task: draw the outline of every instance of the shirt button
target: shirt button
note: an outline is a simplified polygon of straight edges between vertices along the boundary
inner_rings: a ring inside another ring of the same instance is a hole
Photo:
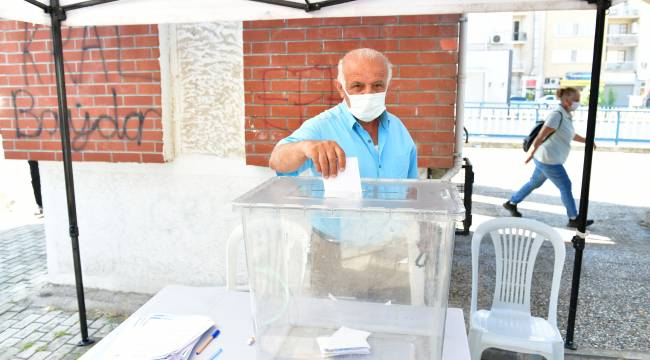
[[[368,143],[371,143],[371,140],[367,140]]]
[[[381,164],[380,166],[379,164],[379,168],[382,168]]]

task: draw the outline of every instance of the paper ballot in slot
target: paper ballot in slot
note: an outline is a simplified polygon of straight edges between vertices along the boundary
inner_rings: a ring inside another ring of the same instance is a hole
[[[324,190],[325,190],[324,197],[336,198],[362,199],[362,190],[358,158],[354,157],[348,157],[346,160],[346,166],[344,171],[338,173],[336,177],[323,178]]]
[[[108,355],[103,359],[163,360],[186,360],[190,358],[193,349],[205,333],[214,327],[214,322],[207,316],[181,316],[166,314],[154,314],[138,319],[120,335],[112,347]]]

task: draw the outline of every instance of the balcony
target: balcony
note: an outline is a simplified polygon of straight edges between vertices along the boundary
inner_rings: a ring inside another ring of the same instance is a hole
[[[618,7],[614,6],[609,9],[608,18],[612,19],[613,18],[622,19],[626,18],[630,19],[635,18],[639,18],[639,13],[638,9],[625,6]]]
[[[635,67],[635,62],[633,61],[624,61],[626,62],[606,63],[606,66],[605,70],[608,71],[621,71],[619,72],[628,71],[633,71]]]
[[[628,47],[633,46],[638,46],[639,38],[638,34],[629,33],[625,34],[607,34],[607,46],[624,46]]]
[[[513,32],[512,37],[513,45],[518,44],[524,44],[527,40],[527,33],[525,32]]]

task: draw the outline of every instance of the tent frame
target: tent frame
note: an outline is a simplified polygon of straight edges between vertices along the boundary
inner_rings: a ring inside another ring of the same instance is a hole
[[[67,200],[69,225],[69,234],[71,238],[81,337],[79,346],[89,345],[94,342],[88,335],[85,301],[79,247],[79,231],[77,219],[69,128],[70,113],[68,109],[65,82],[64,62],[61,30],[62,22],[66,20],[66,11],[103,4],[118,0],[89,0],[64,6],[60,5],[59,0],[51,0],[48,6],[36,0],[23,0],[40,8],[46,13],[50,15],[58,101],[58,109]],[[611,0],[582,0],[597,5],[596,21],[588,114],[581,194],[577,229],[572,241],[575,252],[570,302],[565,343],[565,348],[576,349],[574,342],[574,333],[582,263],[586,234],[586,223],[588,211],[590,180],[598,102],[600,76],[606,12],[611,6]],[[356,0],[327,0],[317,3],[312,3],[308,0],[303,4],[285,0],[249,0],[258,2],[300,9],[309,12],[319,10],[324,7],[350,2]]]

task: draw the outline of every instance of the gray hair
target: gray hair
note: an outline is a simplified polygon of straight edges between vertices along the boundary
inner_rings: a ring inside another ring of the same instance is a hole
[[[360,57],[364,59],[373,60],[378,59],[384,62],[387,69],[387,77],[386,88],[389,85],[392,78],[392,65],[389,60],[385,55],[378,51],[373,49],[367,48],[357,48],[359,49],[352,50],[347,53],[339,60],[338,65],[338,74],[337,79],[340,84],[345,87],[345,78],[343,70],[344,64],[344,58],[350,55],[354,55]]]

